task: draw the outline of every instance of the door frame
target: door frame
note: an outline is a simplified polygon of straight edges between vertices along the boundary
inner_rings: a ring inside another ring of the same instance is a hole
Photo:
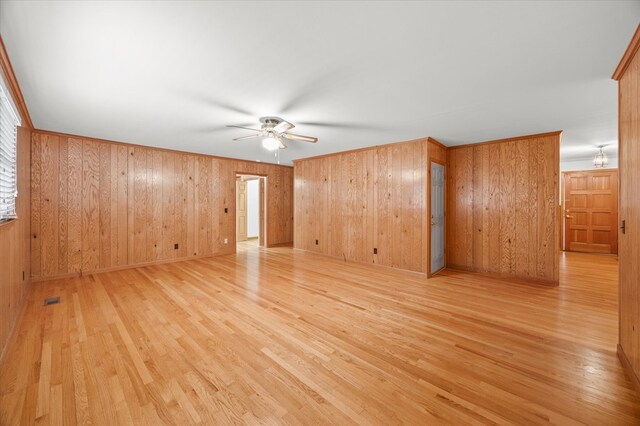
[[[427,244],[428,246],[428,260],[427,279],[437,274],[446,269],[447,237],[446,227],[447,219],[447,186],[446,182],[447,170],[446,162],[430,159],[428,166],[428,182],[427,186],[428,190],[427,203],[427,222],[429,231]],[[431,223],[431,215],[432,175],[432,163],[434,163],[442,166],[444,170],[444,179],[445,181],[443,194],[444,194],[443,206],[444,214],[444,220],[443,227],[444,233],[443,246],[444,266],[440,269],[432,273],[431,241],[432,232]]]
[[[576,170],[562,171],[561,174],[560,191],[561,195],[560,212],[559,218],[560,222],[560,250],[564,252],[572,252],[567,248],[566,227],[566,195],[565,191],[567,175],[574,173],[587,173],[611,171],[615,170],[618,174],[618,178],[615,182],[616,188],[615,187],[617,202],[616,207],[616,222],[614,227],[616,234],[616,252],[609,255],[619,255],[619,219],[620,211],[619,207],[620,199],[620,174],[619,167],[612,167],[610,168],[598,169]],[[592,254],[608,254],[606,253],[589,253]]]
[[[259,234],[258,239],[260,247],[267,248],[268,240],[267,230],[268,228],[268,217],[267,213],[268,205],[267,201],[268,193],[267,189],[268,187],[267,182],[268,176],[265,174],[241,172],[236,171],[235,174],[236,179],[246,177],[251,177],[259,180]],[[235,235],[237,235],[237,214],[233,214],[233,219]],[[237,207],[237,185],[234,185],[234,207]],[[237,251],[237,240],[236,242],[236,253]],[[246,179],[250,181],[255,179]]]

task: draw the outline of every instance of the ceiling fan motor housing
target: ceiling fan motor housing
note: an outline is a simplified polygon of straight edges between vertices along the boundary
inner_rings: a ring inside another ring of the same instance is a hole
[[[264,130],[273,128],[277,125],[284,120],[278,117],[269,116],[267,117],[261,117],[260,120],[261,124],[262,122],[262,127]]]

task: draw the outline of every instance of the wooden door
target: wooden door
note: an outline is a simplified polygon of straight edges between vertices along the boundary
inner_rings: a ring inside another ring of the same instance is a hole
[[[445,267],[444,247],[445,241],[444,242],[445,216],[444,207],[445,201],[444,197],[445,185],[445,167],[432,161],[431,166],[431,233],[431,263],[430,270],[432,274]]]
[[[236,213],[237,241],[247,241],[247,185],[246,181],[239,180],[236,184],[237,188],[236,189],[237,196]]]
[[[565,234],[564,249],[568,251],[574,251],[595,253],[618,254],[618,169],[599,170],[568,172],[564,172],[564,224]]]

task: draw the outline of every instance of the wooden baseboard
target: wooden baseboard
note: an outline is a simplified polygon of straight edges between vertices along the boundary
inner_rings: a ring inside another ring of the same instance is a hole
[[[236,254],[236,250],[232,248],[233,250],[218,252],[218,253],[185,257],[159,260],[155,261],[133,264],[124,265],[87,271],[81,271],[44,277],[32,277],[31,282],[35,283],[53,280],[84,276],[99,273],[110,272],[135,268],[162,264],[179,262],[197,259],[209,258],[232,254]],[[291,246],[292,242],[286,242],[267,246],[266,248]]]
[[[326,254],[304,249],[293,247],[294,250],[302,252],[309,253],[330,258],[344,261],[350,263],[362,265],[366,266],[370,266],[382,269],[389,271],[398,272],[411,275],[415,277],[427,278],[427,273],[403,269],[391,267],[374,263],[362,262],[360,261],[346,260],[340,257],[333,256]]]
[[[637,375],[627,357],[621,345],[619,343],[617,346],[617,354],[620,361],[622,365],[626,375],[628,376],[637,392],[640,393],[640,380]]]
[[[266,248],[284,247],[292,247],[292,242],[283,242],[285,243],[268,244]]]
[[[34,283],[60,279],[78,277],[100,273],[110,272],[129,269],[149,266],[163,264],[180,262],[199,259],[210,258],[231,254],[235,254],[235,251],[225,251],[212,254],[192,256],[172,259],[166,259],[149,262],[125,265],[88,271],[82,271],[56,275],[55,276],[39,277],[32,277],[30,281]]]
[[[523,284],[530,284],[542,285],[552,287],[557,287],[560,281],[556,281],[534,278],[517,276],[506,274],[478,271],[472,268],[455,265],[446,265],[446,270],[466,272],[488,277],[489,278],[501,280],[508,282]]]

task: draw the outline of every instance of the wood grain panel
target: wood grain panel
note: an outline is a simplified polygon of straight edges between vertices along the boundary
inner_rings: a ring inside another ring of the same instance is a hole
[[[82,264],[82,271],[99,270],[100,246],[100,241],[99,237],[100,229],[100,225],[99,182],[100,184],[99,168],[100,144],[89,140],[83,140],[82,149]],[[55,158],[48,158],[45,156],[46,152],[42,150],[43,164],[55,162]],[[45,268],[43,272],[43,276],[55,276],[55,273],[48,273]],[[48,218],[43,210],[43,224]]]
[[[58,213],[58,269],[58,273],[66,273],[68,270],[68,249],[67,245],[68,241],[68,177],[69,172],[68,167],[68,141],[64,139],[59,142],[59,153],[58,190],[58,202],[60,207]]]
[[[0,360],[4,359],[5,349],[12,336],[15,341],[18,335],[12,332],[19,321],[22,310],[31,288],[29,284],[31,248],[30,240],[36,240],[36,246],[39,247],[40,236],[39,229],[32,235],[30,231],[30,200],[32,193],[30,186],[30,175],[31,129],[19,126],[17,138],[17,171],[18,193],[16,208],[18,218],[9,222],[0,225]],[[39,197],[40,186],[37,187],[35,197]],[[37,256],[38,268],[40,268],[40,257]]]
[[[82,162],[82,139],[68,138],[68,164],[67,187],[68,191],[67,196],[67,219],[69,224],[68,235],[69,239],[67,245],[69,264],[66,272],[73,273],[79,272],[82,267]],[[39,205],[32,202],[32,209],[39,210]],[[35,170],[33,174],[34,179],[40,179]],[[34,133],[34,140],[37,140],[41,135]],[[41,276],[41,273],[33,272],[33,277]],[[36,143],[33,148],[38,150],[39,145]]]
[[[299,249],[317,252],[344,260],[378,265],[422,273],[426,273],[428,265],[426,236],[427,190],[426,184],[427,168],[427,139],[380,146],[295,161],[295,231],[294,246]]]
[[[619,346],[618,351],[629,374],[640,392],[640,227],[640,59],[637,52],[640,47],[640,26],[639,26],[614,75],[619,84],[619,216],[626,226],[619,234],[618,247],[620,269],[619,294]]]
[[[462,269],[552,283],[558,283],[558,238],[559,150],[560,132],[549,134],[535,135],[473,145],[449,148],[447,155],[448,175],[447,183],[449,192],[457,195],[447,198],[447,266]]]
[[[151,173],[147,166],[147,149],[137,148],[132,148],[131,155],[133,159],[129,168],[129,173],[135,177],[130,191],[134,194],[131,206],[135,206],[129,213],[133,218],[133,241],[131,241],[130,249],[133,254],[132,264],[148,262],[145,251],[147,247],[146,235],[147,237],[147,230],[151,228],[151,222],[147,215],[148,194],[147,177],[147,172]]]
[[[31,222],[32,218],[30,209],[32,193],[30,184],[32,143],[31,136],[32,125],[30,116],[3,42],[0,35],[0,77],[5,83],[9,93],[16,105],[22,121],[22,127],[18,127],[16,148],[17,154],[17,190],[16,209],[17,219],[0,224],[0,360],[4,359],[5,349],[12,336],[14,340],[18,337],[13,331],[20,318],[27,297],[31,290],[30,280],[31,270],[30,258],[37,252],[36,260],[37,270],[41,271],[41,246],[40,211],[33,215],[39,226],[31,233]],[[38,182],[37,188],[33,197],[40,201],[41,182]],[[35,162],[40,167],[39,151]],[[4,422],[5,417],[0,415],[0,422]],[[30,241],[33,240],[33,253]]]
[[[117,233],[117,229],[111,221],[112,208],[116,201],[112,202],[112,182],[117,182],[116,177],[112,175],[112,164],[117,164],[117,160],[111,158],[111,146],[107,144],[100,144],[99,149],[99,197],[98,201],[99,229],[99,248],[98,252],[99,264],[100,269],[108,268],[112,266],[112,243],[111,233],[112,229]],[[60,211],[63,210],[61,205]]]
[[[34,189],[32,196],[33,215],[32,276],[37,279],[125,267],[134,265],[235,252],[235,173],[240,172],[267,176],[267,246],[286,244],[292,242],[293,204],[293,169],[289,167],[171,151],[41,131],[33,133],[32,148],[35,154],[31,177]]]
[[[41,191],[40,195],[41,203],[41,220],[40,227],[42,251],[41,258],[42,270],[44,274],[51,275],[57,274],[58,270],[58,256],[59,252],[57,247],[59,210],[57,209],[59,192],[58,177],[59,165],[58,156],[59,140],[56,136],[46,135],[41,141],[41,154],[42,160],[40,165],[41,175]],[[50,158],[54,161],[45,161]]]
[[[474,165],[472,178],[473,180],[472,204],[482,206],[482,208],[473,209],[473,224],[481,224],[485,227],[479,226],[473,226],[472,231],[472,259],[474,270],[484,270],[485,252],[488,256],[488,250],[485,250],[485,245],[488,245],[488,238],[485,243],[485,236],[487,236],[485,218],[487,215],[487,204],[483,198],[486,194],[484,189],[487,183],[485,178],[489,169],[485,166],[488,159],[488,151],[487,146],[479,146],[473,148]]]
[[[529,276],[529,255],[530,247],[534,247],[529,238],[531,222],[529,215],[531,208],[530,198],[529,165],[534,159],[530,158],[529,153],[529,145],[523,143],[515,145],[515,186],[514,191],[515,201],[515,221],[514,225],[517,236],[517,240],[514,245],[515,275],[520,276]]]
[[[500,146],[497,144],[491,144],[487,146],[489,153],[489,200],[487,208],[489,213],[488,227],[488,249],[489,253],[487,265],[483,265],[483,269],[491,273],[500,274],[501,258],[500,221],[500,210],[502,194],[500,183],[500,168],[496,166],[495,161],[500,158]]]
[[[117,230],[112,234],[115,238],[117,250],[116,251],[116,256],[114,260],[114,266],[123,266],[127,264],[128,260],[128,235],[129,231],[128,208],[128,187],[129,183],[128,172],[128,152],[126,146],[113,145],[116,151],[115,159],[116,171],[116,179],[113,179],[117,185],[116,193],[113,198],[115,207],[115,218],[117,226]]]
[[[147,254],[146,258],[150,261],[159,260],[163,258],[162,253],[162,239],[164,234],[163,225],[163,212],[164,206],[162,197],[164,185],[163,152],[154,149],[151,153],[151,181],[147,183],[151,186],[151,199],[150,210],[148,210],[148,217],[151,221],[151,232],[147,232],[147,238],[150,250]],[[149,164],[149,158],[147,158],[147,164]],[[149,173],[147,176],[149,180]]]
[[[41,192],[42,184],[41,180],[42,174],[41,164],[42,160],[41,151],[41,145],[39,142],[39,135],[32,134],[31,149],[31,158],[30,200],[31,209],[30,222],[30,232],[31,236],[30,249],[30,267],[32,276],[40,276],[42,272],[42,261],[41,257],[42,249],[41,226]]]

